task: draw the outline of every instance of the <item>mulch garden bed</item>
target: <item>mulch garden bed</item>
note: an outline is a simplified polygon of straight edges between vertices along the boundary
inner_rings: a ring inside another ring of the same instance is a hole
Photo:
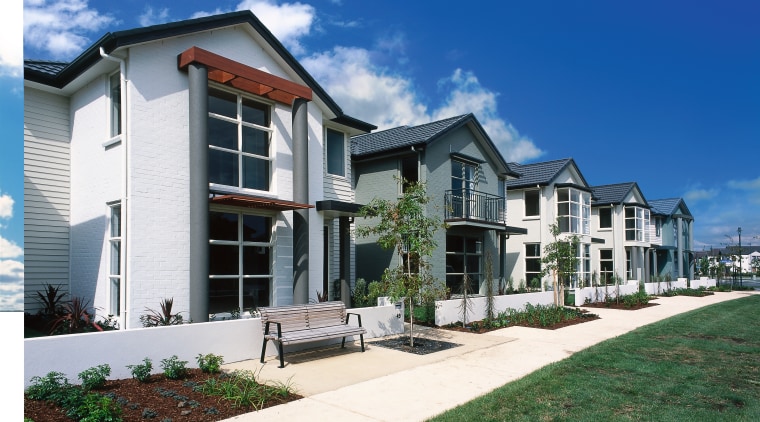
[[[121,417],[124,422],[143,422],[147,420],[162,421],[167,420],[189,422],[209,422],[218,421],[257,410],[250,407],[236,407],[229,401],[224,400],[219,397],[207,395],[193,390],[192,386],[203,384],[207,379],[219,376],[201,372],[199,369],[188,369],[189,374],[184,380],[170,380],[162,374],[153,374],[150,382],[141,383],[134,379],[108,380],[104,387],[94,391],[114,397],[116,401],[121,404],[122,413]],[[36,422],[72,422],[60,407],[48,402],[31,400],[24,397],[24,416]],[[287,398],[277,397],[264,404],[263,408],[277,405],[300,399],[299,395],[289,394]]]
[[[585,304],[581,307],[588,308],[600,308],[607,309],[630,310],[636,310],[659,305],[658,303],[651,303],[651,302],[644,304],[639,303],[635,305],[629,306],[620,301],[620,303],[614,302],[598,302],[596,303]]]

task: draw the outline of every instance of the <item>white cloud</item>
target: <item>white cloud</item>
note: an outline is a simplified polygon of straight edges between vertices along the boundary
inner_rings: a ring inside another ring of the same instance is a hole
[[[96,10],[89,7],[88,0],[25,0],[23,15],[23,25],[24,43],[33,48],[44,50],[57,59],[68,58],[81,52],[88,42],[87,33],[97,31],[114,21],[113,17],[101,14]]]
[[[2,272],[3,261],[0,261],[0,311],[22,311],[24,303],[23,269],[23,265],[21,269],[20,275],[14,275],[13,278],[6,278]]]
[[[144,12],[139,16],[138,21],[141,26],[149,26],[164,23],[169,21],[169,8],[164,8],[159,10],[155,10],[150,6],[146,6]]]
[[[24,252],[22,248],[17,245],[13,242],[6,239],[0,236],[0,258],[16,258],[22,256]]]
[[[6,194],[2,194],[0,197],[0,218],[11,218],[13,214],[13,209],[14,201],[10,195]]]
[[[0,280],[3,284],[7,282],[14,282],[23,281],[24,275],[24,265],[22,262],[14,260],[0,260]]]
[[[689,191],[684,194],[683,198],[687,204],[697,202],[703,200],[710,200],[714,198],[721,192],[717,189],[705,189],[697,188]]]
[[[8,4],[4,4],[3,11],[0,15],[0,54],[0,76],[7,76],[18,77],[22,74],[23,56],[23,41],[20,35],[22,29],[23,3],[17,0],[13,0]]]
[[[254,14],[292,54],[296,55],[305,53],[304,47],[300,44],[299,38],[308,35],[314,22],[316,12],[313,6],[296,2],[279,4],[270,0],[243,0],[236,6],[235,10],[251,10]],[[193,14],[192,18],[203,17],[228,12],[230,11],[218,8],[211,12],[200,11]]]

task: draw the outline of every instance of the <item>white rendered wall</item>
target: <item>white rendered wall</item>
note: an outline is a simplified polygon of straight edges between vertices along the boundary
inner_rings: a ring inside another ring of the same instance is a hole
[[[520,294],[494,296],[494,309],[496,314],[504,311],[509,308],[517,310],[523,310],[526,304],[539,305],[551,305],[554,303],[553,292],[548,291],[546,292],[540,292]],[[440,326],[455,323],[462,320],[461,299],[451,299],[453,300],[435,301],[435,325]],[[468,311],[467,318],[467,322],[478,321],[485,318],[486,297],[480,297],[470,298],[471,307]]]

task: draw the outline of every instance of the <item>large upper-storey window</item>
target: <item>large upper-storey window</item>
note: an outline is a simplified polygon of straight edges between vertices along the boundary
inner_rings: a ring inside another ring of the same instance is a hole
[[[345,143],[345,134],[328,128],[325,135],[327,172],[329,174],[340,176],[345,176],[345,160],[346,156]]]
[[[238,94],[209,87],[209,109],[208,130],[209,154],[209,183],[238,188],[266,191],[270,190],[271,169],[272,165],[270,106],[242,96]]]
[[[648,241],[648,233],[646,229],[649,222],[650,214],[649,210],[634,206],[625,207],[625,216],[626,238],[627,241],[635,241],[644,242]]]
[[[557,202],[560,231],[564,233],[586,234],[590,233],[589,225],[590,207],[590,194],[573,188],[561,188],[557,190]]]
[[[458,194],[463,190],[470,191],[475,190],[477,185],[478,171],[478,165],[455,160],[452,160],[452,190]]]
[[[612,207],[602,207],[598,209],[599,217],[599,229],[608,229],[612,228]]]
[[[524,195],[525,217],[536,217],[540,215],[540,192],[537,188],[533,190],[525,190]]]

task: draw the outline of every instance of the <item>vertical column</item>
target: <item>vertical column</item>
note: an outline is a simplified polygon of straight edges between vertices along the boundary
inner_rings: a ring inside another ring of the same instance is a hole
[[[343,216],[339,218],[339,235],[340,271],[340,287],[341,301],[343,301],[347,308],[351,308],[350,273],[350,225],[348,217]]]
[[[293,201],[305,204],[309,202],[308,169],[308,124],[307,101],[301,98],[293,100],[292,112],[293,160],[294,164],[293,173]],[[293,287],[293,304],[304,304],[309,302],[309,209],[294,210],[293,245],[294,276]]]
[[[684,239],[682,234],[683,232],[683,218],[679,217],[676,219],[677,225],[677,234],[676,232],[677,240],[677,255],[676,259],[677,269],[677,277],[684,277],[683,270],[683,247]]]
[[[195,322],[208,322],[209,228],[208,215],[209,215],[207,122],[208,118],[208,71],[205,66],[193,63],[188,66],[189,90],[189,164],[190,168],[189,185],[190,190],[189,195],[190,247],[189,281],[189,314],[191,320]]]

